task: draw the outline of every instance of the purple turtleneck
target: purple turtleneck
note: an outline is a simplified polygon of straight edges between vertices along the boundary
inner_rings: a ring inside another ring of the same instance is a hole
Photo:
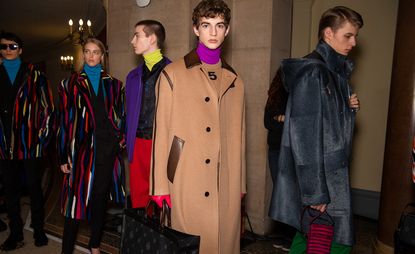
[[[216,49],[213,49],[213,50],[206,47],[203,43],[199,42],[196,52],[199,57],[201,61],[207,64],[214,64],[218,63],[220,59],[221,51],[220,47]]]

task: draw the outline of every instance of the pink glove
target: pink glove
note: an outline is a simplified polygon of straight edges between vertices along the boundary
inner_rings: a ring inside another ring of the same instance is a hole
[[[163,202],[163,200],[166,200],[168,206],[171,208],[171,202],[170,195],[159,195],[157,196],[151,196],[151,199],[156,202],[156,203],[161,209]]]

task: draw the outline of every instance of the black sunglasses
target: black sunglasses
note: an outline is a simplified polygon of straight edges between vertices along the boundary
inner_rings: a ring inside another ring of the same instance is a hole
[[[11,50],[16,50],[20,47],[19,46],[18,44],[0,44],[0,49],[2,50],[6,50],[8,48]]]

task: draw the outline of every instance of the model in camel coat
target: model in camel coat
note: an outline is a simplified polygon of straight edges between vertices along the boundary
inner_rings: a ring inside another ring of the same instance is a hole
[[[222,77],[219,95],[209,82],[208,74],[201,68],[201,61],[194,50],[183,58],[167,66],[160,76],[156,91],[156,116],[154,126],[152,165],[150,178],[150,195],[170,195],[172,206],[172,226],[177,230],[201,236],[200,254],[207,254],[219,253],[224,254],[239,253],[240,237],[241,193],[246,193],[245,182],[245,143],[244,88],[243,83],[239,76],[222,59]]]

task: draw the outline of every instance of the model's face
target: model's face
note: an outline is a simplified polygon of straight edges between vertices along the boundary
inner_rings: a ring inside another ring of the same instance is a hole
[[[229,26],[227,27],[224,22],[224,18],[218,16],[214,18],[208,18],[202,17],[199,23],[199,27],[194,26],[193,29],[195,34],[199,37],[199,41],[204,44],[207,48],[212,49],[216,49],[220,47],[223,42],[229,31]]]
[[[18,45],[16,42],[10,40],[2,39],[0,41],[0,51],[3,58],[9,60],[13,60],[19,57],[22,52],[22,50]]]
[[[91,42],[88,42],[84,47],[83,55],[84,59],[84,62],[88,64],[89,66],[93,67],[99,64],[100,64],[103,59],[103,53],[99,47],[95,44]]]
[[[135,54],[140,55],[146,54],[151,52],[152,46],[153,41],[155,36],[154,34],[147,36],[146,35],[144,31],[144,26],[140,25],[135,28],[135,30],[131,43],[133,46]]]
[[[351,52],[352,48],[356,46],[358,33],[359,29],[358,27],[351,24],[350,22],[346,21],[338,30],[334,32],[330,27],[326,28],[324,32],[324,41],[330,45],[337,53],[347,56]]]

